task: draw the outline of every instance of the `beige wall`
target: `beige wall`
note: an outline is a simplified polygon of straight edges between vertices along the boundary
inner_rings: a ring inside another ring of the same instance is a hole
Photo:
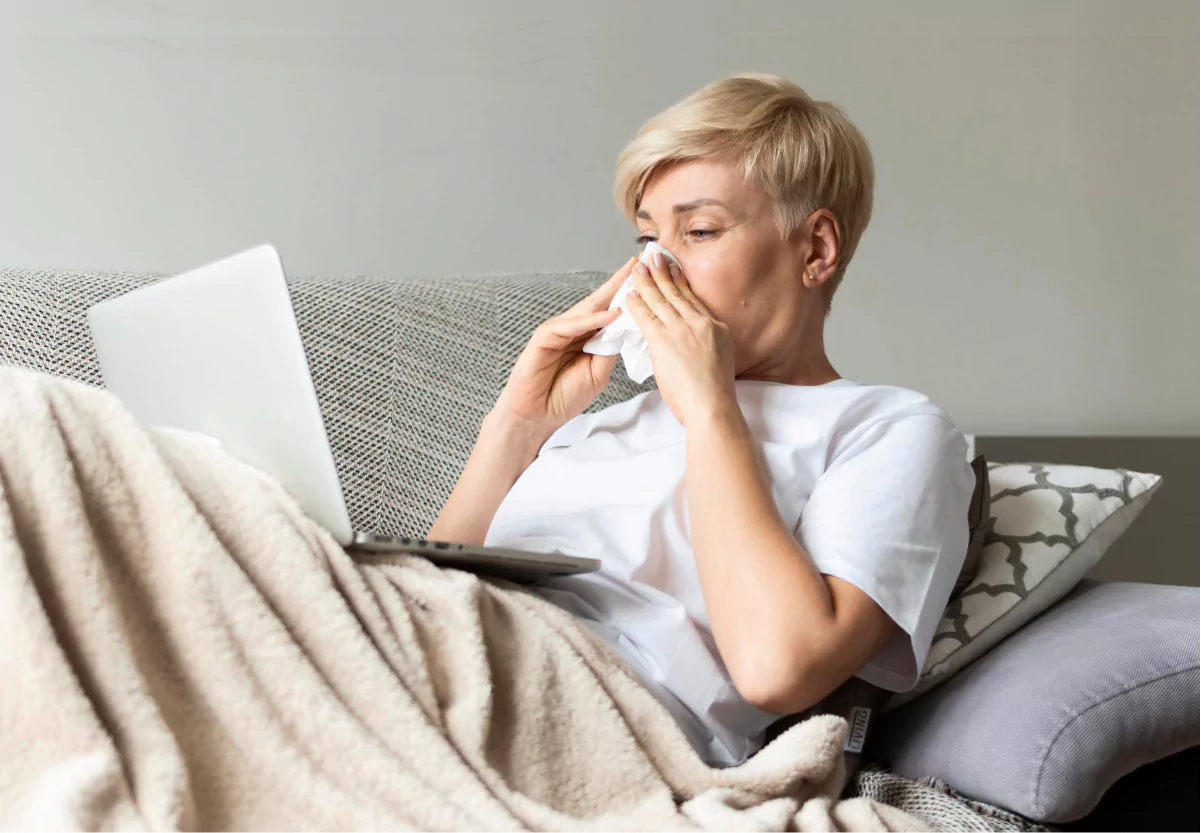
[[[174,271],[267,239],[279,246],[292,273],[401,275],[614,268],[631,252],[633,233],[609,201],[613,161],[641,121],[704,83],[742,70],[777,72],[844,106],[872,141],[879,173],[876,214],[836,303],[828,337],[832,359],[843,375],[916,387],[943,404],[964,430],[984,434],[1197,434],[1198,425],[1198,14],[1196,2],[964,2],[532,2],[136,2],[0,2],[0,263],[21,266]]]

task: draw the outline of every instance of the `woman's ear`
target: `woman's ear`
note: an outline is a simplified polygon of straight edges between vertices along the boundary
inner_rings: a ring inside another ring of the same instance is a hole
[[[840,246],[840,232],[836,217],[829,209],[817,209],[805,222],[809,228],[810,250],[805,262],[803,280],[806,286],[811,287],[819,285],[832,275],[837,266]]]

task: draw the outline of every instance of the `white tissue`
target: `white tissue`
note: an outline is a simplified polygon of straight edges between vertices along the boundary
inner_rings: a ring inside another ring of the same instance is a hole
[[[625,304],[626,295],[634,288],[634,276],[633,272],[618,289],[608,309],[621,308],[622,312],[618,318],[604,328],[583,345],[582,350],[590,354],[608,356],[620,353],[630,378],[639,385],[653,374],[649,352],[649,346]],[[667,262],[679,266],[678,259],[653,240],[648,242],[638,260],[649,265],[651,256],[656,252],[661,253]]]

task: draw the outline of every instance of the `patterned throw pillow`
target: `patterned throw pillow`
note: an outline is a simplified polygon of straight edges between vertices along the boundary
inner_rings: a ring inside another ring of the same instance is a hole
[[[975,577],[951,602],[937,628],[924,671],[914,689],[891,698],[886,708],[893,708],[940,684],[1064,596],[1089,571],[1135,519],[1162,483],[1160,475],[1046,463],[989,463],[988,476],[991,497],[989,524]]]

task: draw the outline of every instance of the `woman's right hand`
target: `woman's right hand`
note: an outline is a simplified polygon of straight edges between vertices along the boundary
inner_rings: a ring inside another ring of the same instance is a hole
[[[515,363],[493,411],[529,424],[547,437],[561,426],[581,413],[607,387],[618,357],[593,355],[582,351],[582,345],[599,330],[619,317],[621,309],[608,309],[609,304],[637,261],[637,257],[632,257],[600,287],[569,309],[539,325]]]

